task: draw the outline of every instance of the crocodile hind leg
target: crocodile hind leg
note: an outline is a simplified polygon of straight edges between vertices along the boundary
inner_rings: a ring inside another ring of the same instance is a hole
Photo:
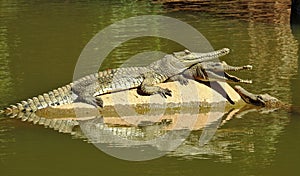
[[[171,91],[172,90],[162,88],[158,86],[154,86],[155,84],[163,82],[168,79],[163,77],[157,74],[151,72],[143,73],[144,79],[142,83],[140,88],[142,92],[143,93],[147,95],[151,95],[158,94],[165,98],[167,98],[167,96],[172,96]]]
[[[103,106],[103,101],[100,96],[95,97],[91,95],[82,95],[82,94],[78,96],[74,101],[75,102],[80,102],[89,104],[95,107],[99,107],[103,108],[104,104]]]
[[[97,87],[99,85],[95,78],[91,78],[89,79],[81,80],[77,82],[72,85],[72,91],[75,95],[79,96],[73,101],[76,102],[80,102],[89,104],[96,107],[103,107],[103,102],[101,98],[99,97],[95,97],[93,94],[94,90],[95,92],[95,87]]]

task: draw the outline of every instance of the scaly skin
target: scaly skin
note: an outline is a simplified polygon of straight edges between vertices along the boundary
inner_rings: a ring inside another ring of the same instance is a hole
[[[250,70],[253,68],[252,67],[251,65],[239,66],[231,66],[229,65],[225,62],[212,62],[208,61],[208,62],[199,63],[193,66],[186,70],[181,74],[176,75],[170,78],[171,81],[178,81],[182,84],[186,85],[187,84],[186,79],[193,79],[199,81],[209,82],[213,81],[226,82],[236,82],[250,84],[253,82],[250,80],[244,80],[230,74],[226,72],[229,71]]]
[[[155,85],[159,83],[163,83],[171,77],[175,75],[180,74],[195,64],[204,62],[212,60],[225,55],[229,53],[228,47],[223,49],[207,53],[197,53],[191,52],[187,50],[166,55],[165,57],[145,67],[136,67],[124,68],[112,69],[111,74],[106,77],[100,77],[98,81],[94,81],[93,79],[88,79],[87,81],[83,82],[74,83],[73,88],[74,93],[79,96],[80,101],[96,106],[104,106],[100,96],[104,94],[136,88],[140,88],[142,93],[148,95],[159,94],[164,97],[171,96],[171,91],[168,89],[164,89]]]
[[[198,63],[212,60],[229,53],[229,48],[223,48],[223,49],[207,53],[195,53],[187,50],[170,54],[146,67],[138,67],[120,68],[108,70],[86,76],[74,82],[40,95],[10,106],[0,111],[0,113],[11,114],[22,112],[33,112],[46,107],[73,103],[74,101],[83,102],[96,106],[103,107],[103,102],[99,96],[104,94],[140,87],[143,93],[150,95],[159,94],[164,97],[171,96],[171,92],[169,89],[165,89],[155,86],[154,85],[165,81],[176,74],[180,74],[190,67]],[[75,100],[74,95],[78,97]]]
[[[157,134],[166,130],[164,128],[173,122],[169,119],[165,119],[161,121],[153,122],[143,122],[135,126],[128,126],[120,128],[117,123],[115,128],[112,124],[105,124],[102,117],[74,118],[52,118],[39,116],[33,112],[22,112],[20,113],[14,115],[16,116],[10,116],[10,118],[14,118],[22,120],[24,122],[28,122],[32,123],[36,125],[41,125],[47,128],[55,130],[61,133],[66,133],[74,135],[77,138],[86,138],[85,134],[81,128],[84,128],[84,130],[90,132],[87,134],[93,133],[93,129],[98,131],[94,131],[94,135],[98,133],[100,135],[107,134],[116,135],[122,137],[141,139],[147,135],[152,134]],[[153,129],[156,131],[144,131],[148,129],[152,130],[151,127],[158,127]]]
[[[240,86],[235,86],[234,88],[235,90],[241,97],[246,103],[260,107],[262,107],[270,109],[276,109],[280,108],[288,110],[291,110],[291,105],[285,103],[272,96],[268,94],[254,94],[249,92]]]

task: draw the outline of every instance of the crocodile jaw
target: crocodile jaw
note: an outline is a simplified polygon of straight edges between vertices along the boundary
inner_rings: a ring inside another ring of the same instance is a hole
[[[212,60],[222,56],[227,55],[230,51],[231,50],[227,48],[223,48],[223,49],[218,50],[206,53],[198,53],[192,52],[183,56],[178,58],[185,66],[185,67],[189,67],[195,64],[203,62]]]
[[[238,93],[245,102],[249,104],[253,104],[257,106],[265,106],[266,103],[260,98],[259,99],[258,95],[251,93],[247,91],[243,88],[240,86],[234,86],[234,90]]]

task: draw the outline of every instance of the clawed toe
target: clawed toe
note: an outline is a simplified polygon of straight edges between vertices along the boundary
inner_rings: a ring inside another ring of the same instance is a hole
[[[172,96],[172,91],[168,89],[162,89],[159,93],[162,97],[167,98],[167,96]]]

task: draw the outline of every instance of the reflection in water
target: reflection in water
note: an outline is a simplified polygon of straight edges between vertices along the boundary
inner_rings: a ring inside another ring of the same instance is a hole
[[[102,150],[125,159],[133,155],[127,149],[134,149],[134,153],[139,152],[145,157],[143,154],[147,148],[158,153],[169,151],[166,156],[173,156],[188,159],[213,159],[220,162],[240,162],[252,168],[263,167],[259,164],[270,165],[276,152],[275,144],[278,142],[278,138],[289,120],[285,112],[276,112],[272,114],[266,114],[254,115],[260,111],[259,109],[240,108],[242,109],[233,109],[225,114],[221,112],[215,111],[198,114],[193,127],[189,128],[183,123],[179,123],[180,119],[178,115],[163,115],[159,121],[142,121],[136,125],[124,124],[124,119],[117,118],[101,117],[88,117],[79,119],[71,118],[50,118],[40,117],[33,113],[21,113],[14,117],[15,118],[58,131],[62,133],[70,134],[75,138],[83,139],[88,142],[96,145]],[[184,118],[188,120],[191,114],[185,114]],[[122,156],[118,156],[123,149],[124,151]],[[137,161],[139,155],[135,155]],[[179,147],[176,146],[179,141]]]
[[[248,32],[249,36],[251,42],[250,45],[251,46],[248,58],[249,62],[254,65],[255,71],[251,74],[253,74],[255,78],[253,86],[259,85],[259,87],[262,87],[264,91],[277,96],[284,101],[291,102],[291,92],[291,85],[290,80],[297,74],[298,66],[298,44],[291,33],[290,27],[287,25],[277,25],[273,28],[269,28],[264,25],[266,24],[260,24],[249,22]],[[267,74],[267,77],[263,76]]]
[[[40,1],[33,3],[23,0],[1,2],[0,19],[0,106],[4,106],[68,83],[71,79],[75,63],[81,50],[94,34],[110,24],[126,17],[160,13],[180,19],[192,25],[207,37],[215,48],[229,47],[232,51],[230,56],[224,57],[224,60],[235,65],[253,64],[254,70],[249,74],[237,73],[239,77],[253,79],[254,83],[246,88],[254,92],[266,91],[284,101],[291,102],[291,87],[294,88],[294,103],[299,102],[298,87],[290,83],[292,78],[297,78],[297,57],[298,46],[290,33],[289,26],[282,25],[289,18],[284,15],[287,11],[277,11],[275,5],[282,5],[281,1],[266,3],[257,3],[269,8],[267,12],[277,16],[262,16],[264,11],[260,8],[246,9],[256,5],[240,6],[223,0],[222,4],[228,4],[233,8],[224,8],[228,14],[221,14],[221,18],[216,17],[199,12],[167,12],[156,5],[153,6],[143,1],[136,2],[132,1],[91,1],[87,3],[83,1]],[[151,176],[153,170],[167,171],[173,174],[179,169],[186,173],[191,173],[198,169],[201,173],[207,168],[211,169],[208,173],[231,175],[254,175],[266,167],[273,164],[274,155],[283,157],[275,158],[277,165],[286,167],[286,175],[294,171],[288,166],[292,163],[299,163],[299,157],[293,157],[297,149],[291,151],[291,144],[298,144],[297,139],[299,132],[297,115],[293,120],[292,129],[287,130],[286,125],[290,120],[285,112],[276,112],[269,114],[260,114],[256,112],[250,112],[243,115],[241,111],[235,115],[236,111],[232,111],[228,114],[222,115],[222,121],[216,121],[211,125],[219,126],[214,136],[203,146],[199,148],[199,138],[206,133],[202,131],[210,126],[204,126],[191,132],[187,140],[178,148],[174,151],[169,153],[167,157],[137,165],[121,163],[117,160],[112,159],[90,147],[85,143],[81,144],[76,140],[69,140],[69,135],[56,135],[49,130],[45,130],[34,125],[25,125],[21,128],[19,120],[11,119],[0,119],[0,126],[0,151],[1,161],[12,154],[17,153],[12,160],[4,160],[0,167],[1,173],[8,175],[27,175],[29,168],[51,174],[59,172],[68,175],[75,175],[80,169],[91,175],[99,172],[99,163],[104,166],[101,170],[122,174],[128,171],[139,175],[146,170],[151,170]],[[112,68],[122,64],[129,57],[135,55],[138,47],[143,51],[161,50],[170,53],[184,48],[171,42],[166,42],[161,39],[134,39],[119,47],[109,57],[104,67]],[[20,117],[25,121],[30,121],[68,133],[73,134],[74,138],[80,138],[81,134],[77,122],[58,119],[52,121],[41,117],[36,120],[33,115]],[[248,15],[255,12],[262,22],[266,19],[269,23],[259,23],[253,19],[241,21],[236,18],[223,18],[223,16],[236,16],[241,15],[232,10],[236,8],[245,8],[242,14]],[[162,133],[173,123],[159,126],[158,134]],[[294,36],[299,39],[300,31],[293,28]],[[139,131],[142,135],[144,127],[128,127]],[[184,160],[189,158],[191,162],[181,162],[171,157]],[[221,9],[215,6],[212,10],[212,14]],[[51,166],[47,170],[45,165],[58,167],[57,172]],[[72,168],[73,172],[62,172],[67,168]],[[280,26],[270,22],[280,20]],[[121,127],[109,127],[121,131]],[[278,146],[284,149],[278,152]],[[213,164],[218,160],[222,164]],[[88,169],[98,168],[93,172]],[[221,1],[204,1],[221,3]],[[280,174],[271,171],[272,175]],[[278,138],[283,134],[285,138]],[[233,163],[228,165],[222,162]],[[208,160],[198,160],[199,158]]]
[[[11,90],[11,89],[13,86],[13,85],[9,68],[9,56],[10,58],[9,52],[9,48],[7,34],[7,27],[0,24],[0,93],[1,91],[0,98],[0,106],[6,104],[6,103],[2,101],[11,97],[9,96],[12,95]],[[1,20],[0,22],[1,24]]]
[[[290,8],[290,0],[271,1],[269,0],[243,0],[245,1],[230,0],[225,1],[211,0],[160,0],[166,8],[174,11],[181,10],[198,11],[211,13],[215,15],[216,14],[223,17],[233,17],[243,19],[249,21],[269,22],[276,23],[283,23],[287,24],[289,20]]]
[[[0,119],[0,152],[0,162],[2,162],[8,158],[15,153],[9,149],[9,147],[11,144],[16,142],[14,137],[12,133],[11,133],[14,129],[13,124],[11,123],[6,123],[4,119]]]

